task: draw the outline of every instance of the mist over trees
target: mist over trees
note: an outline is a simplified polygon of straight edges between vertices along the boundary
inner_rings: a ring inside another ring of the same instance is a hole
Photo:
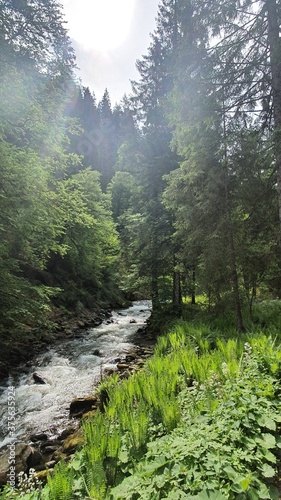
[[[208,295],[210,304],[224,307],[229,302],[235,310],[238,330],[243,330],[242,303],[250,306],[257,293],[270,293],[280,297],[280,141],[279,137],[280,75],[280,7],[277,2],[239,2],[163,0],[160,4],[157,25],[147,54],[137,64],[140,74],[140,81],[133,84],[134,94],[132,98],[141,127],[142,143],[148,146],[152,141],[154,158],[142,155],[142,170],[140,185],[144,187],[150,174],[149,186],[155,189],[141,212],[153,233],[147,244],[142,243],[151,257],[155,246],[157,257],[150,273],[150,287],[152,296],[165,295],[161,299],[173,298],[177,306],[180,302],[179,284],[194,297],[194,288]],[[140,209],[130,207],[132,220]],[[170,295],[162,281],[170,282]],[[155,209],[157,225],[152,217]]]
[[[75,57],[64,25],[60,5],[55,1],[25,0],[21,2],[2,1],[0,16],[0,147],[1,169],[0,196],[0,317],[2,333],[19,328],[25,330],[48,321],[50,308],[54,306],[75,310],[80,304],[91,309],[96,303],[120,303],[118,288],[131,297],[151,297],[154,309],[171,300],[179,314],[183,296],[196,303],[196,293],[207,295],[210,306],[219,309],[229,306],[236,312],[238,330],[244,330],[243,309],[246,303],[250,310],[255,297],[265,295],[280,297],[281,167],[280,136],[281,117],[280,6],[277,1],[219,0],[162,0],[159,5],[157,22],[147,53],[137,63],[140,78],[132,84],[132,93],[113,108],[107,89],[99,103],[91,90],[78,84],[74,77]]]

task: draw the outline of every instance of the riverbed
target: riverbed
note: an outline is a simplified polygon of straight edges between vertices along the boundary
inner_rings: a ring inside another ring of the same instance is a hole
[[[101,379],[104,369],[113,367],[134,347],[134,336],[140,328],[144,327],[151,313],[151,303],[147,301],[138,301],[128,308],[112,312],[112,316],[97,327],[85,329],[77,338],[61,341],[38,356],[28,368],[22,366],[0,389],[0,449],[12,440],[18,440],[27,435],[38,433],[46,433],[50,436],[57,436],[69,423],[69,405],[74,398],[87,396],[94,393],[97,386]],[[9,388],[15,386],[15,435],[11,438],[8,431],[8,400]],[[34,380],[34,373],[40,376],[45,383],[37,384]]]

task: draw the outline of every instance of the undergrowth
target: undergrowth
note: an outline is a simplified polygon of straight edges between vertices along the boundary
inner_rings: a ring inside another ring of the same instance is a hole
[[[213,500],[236,499],[240,500],[279,499],[277,483],[281,444],[280,431],[281,416],[280,400],[281,349],[278,339],[259,331],[239,337],[211,328],[210,324],[181,321],[177,322],[169,333],[159,338],[153,355],[143,370],[122,381],[115,375],[105,380],[99,389],[107,401],[103,410],[83,422],[84,444],[69,464],[60,463],[43,490],[9,492],[7,488],[2,494],[2,499],[19,498],[30,500],[73,500],[78,499],[107,500],[146,500],[168,499]]]

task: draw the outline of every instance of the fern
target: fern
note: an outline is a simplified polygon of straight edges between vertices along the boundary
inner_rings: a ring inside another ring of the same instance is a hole
[[[52,477],[48,473],[48,481],[47,479],[49,490],[49,496],[50,500],[71,500],[73,497],[73,491],[72,491],[74,479],[73,471],[71,469],[69,470],[65,462],[60,462],[55,468],[54,473]]]

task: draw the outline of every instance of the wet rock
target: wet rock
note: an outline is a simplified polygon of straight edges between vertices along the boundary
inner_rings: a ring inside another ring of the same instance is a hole
[[[35,448],[31,447],[31,451],[32,450],[26,461],[28,468],[32,468],[38,465],[42,462],[43,458],[42,454],[37,450]]]
[[[45,468],[49,469],[53,469],[57,462],[55,461],[57,460],[51,460],[53,461],[46,462],[45,467]]]
[[[52,475],[54,471],[54,469],[48,469],[48,471],[46,470],[41,471],[36,473],[36,478],[37,476],[38,481],[42,482],[42,484],[45,484],[47,481],[48,474]]]
[[[0,485],[5,485],[10,478],[9,475],[11,471],[10,465],[11,466],[16,468],[14,470],[16,475],[21,471],[26,472],[28,468],[28,460],[30,456],[34,453],[34,449],[26,443],[19,443],[15,444],[13,443],[8,445],[0,455]],[[12,459],[14,463],[10,463]]]
[[[121,370],[125,370],[129,368],[129,365],[125,363],[118,363],[117,366],[118,369]]]
[[[126,358],[126,362],[131,362],[135,361],[136,357],[135,355],[127,355]]]
[[[95,349],[93,352],[93,355],[96,356],[101,357],[102,356],[100,350],[99,349]]]
[[[104,371],[104,375],[107,376],[113,375],[116,371],[116,369],[114,368],[105,368]]]
[[[139,359],[137,360],[136,360],[135,364],[139,366],[141,365],[141,366],[145,364],[145,361],[143,359]]]
[[[57,447],[61,445],[59,444],[61,444],[59,439],[55,439],[57,440],[49,440],[41,444],[41,449],[44,450],[48,447]]]
[[[38,472],[46,470],[46,465],[43,463],[40,464],[33,467],[33,469],[37,472]]]
[[[76,427],[74,426],[70,426],[63,431],[62,432],[59,437],[60,440],[65,440],[65,439],[76,431]]]
[[[51,454],[53,454],[56,450],[57,452],[58,446],[48,446],[44,448],[44,453],[48,455]]]
[[[138,322],[134,319],[132,319],[131,321],[130,319],[130,324],[135,324]]]
[[[70,409],[70,415],[74,416],[78,416],[89,411],[93,409],[93,406],[97,407],[98,402],[96,397],[88,396],[90,397],[83,398],[79,398],[75,399],[71,402]]]
[[[37,372],[33,373],[33,379],[36,384],[40,384],[43,385],[47,384],[47,382],[45,378],[44,379],[43,375]]]
[[[62,460],[66,460],[64,459],[68,456],[61,451],[62,450],[56,450],[58,451],[54,452],[51,458],[53,459],[51,460],[56,462],[56,463]]]
[[[78,446],[82,445],[84,441],[83,436],[82,429],[80,429],[68,437],[64,442],[62,447],[62,451],[66,454],[69,454],[76,450]]]
[[[84,328],[86,326],[84,321],[79,321],[78,320],[77,325],[79,328]]]
[[[88,412],[84,414],[83,414],[82,418],[85,419],[89,418],[94,417],[95,413],[96,415],[96,410],[93,410]]]
[[[43,433],[39,433],[37,434],[31,435],[30,439],[32,442],[47,441],[48,437],[47,434]]]

